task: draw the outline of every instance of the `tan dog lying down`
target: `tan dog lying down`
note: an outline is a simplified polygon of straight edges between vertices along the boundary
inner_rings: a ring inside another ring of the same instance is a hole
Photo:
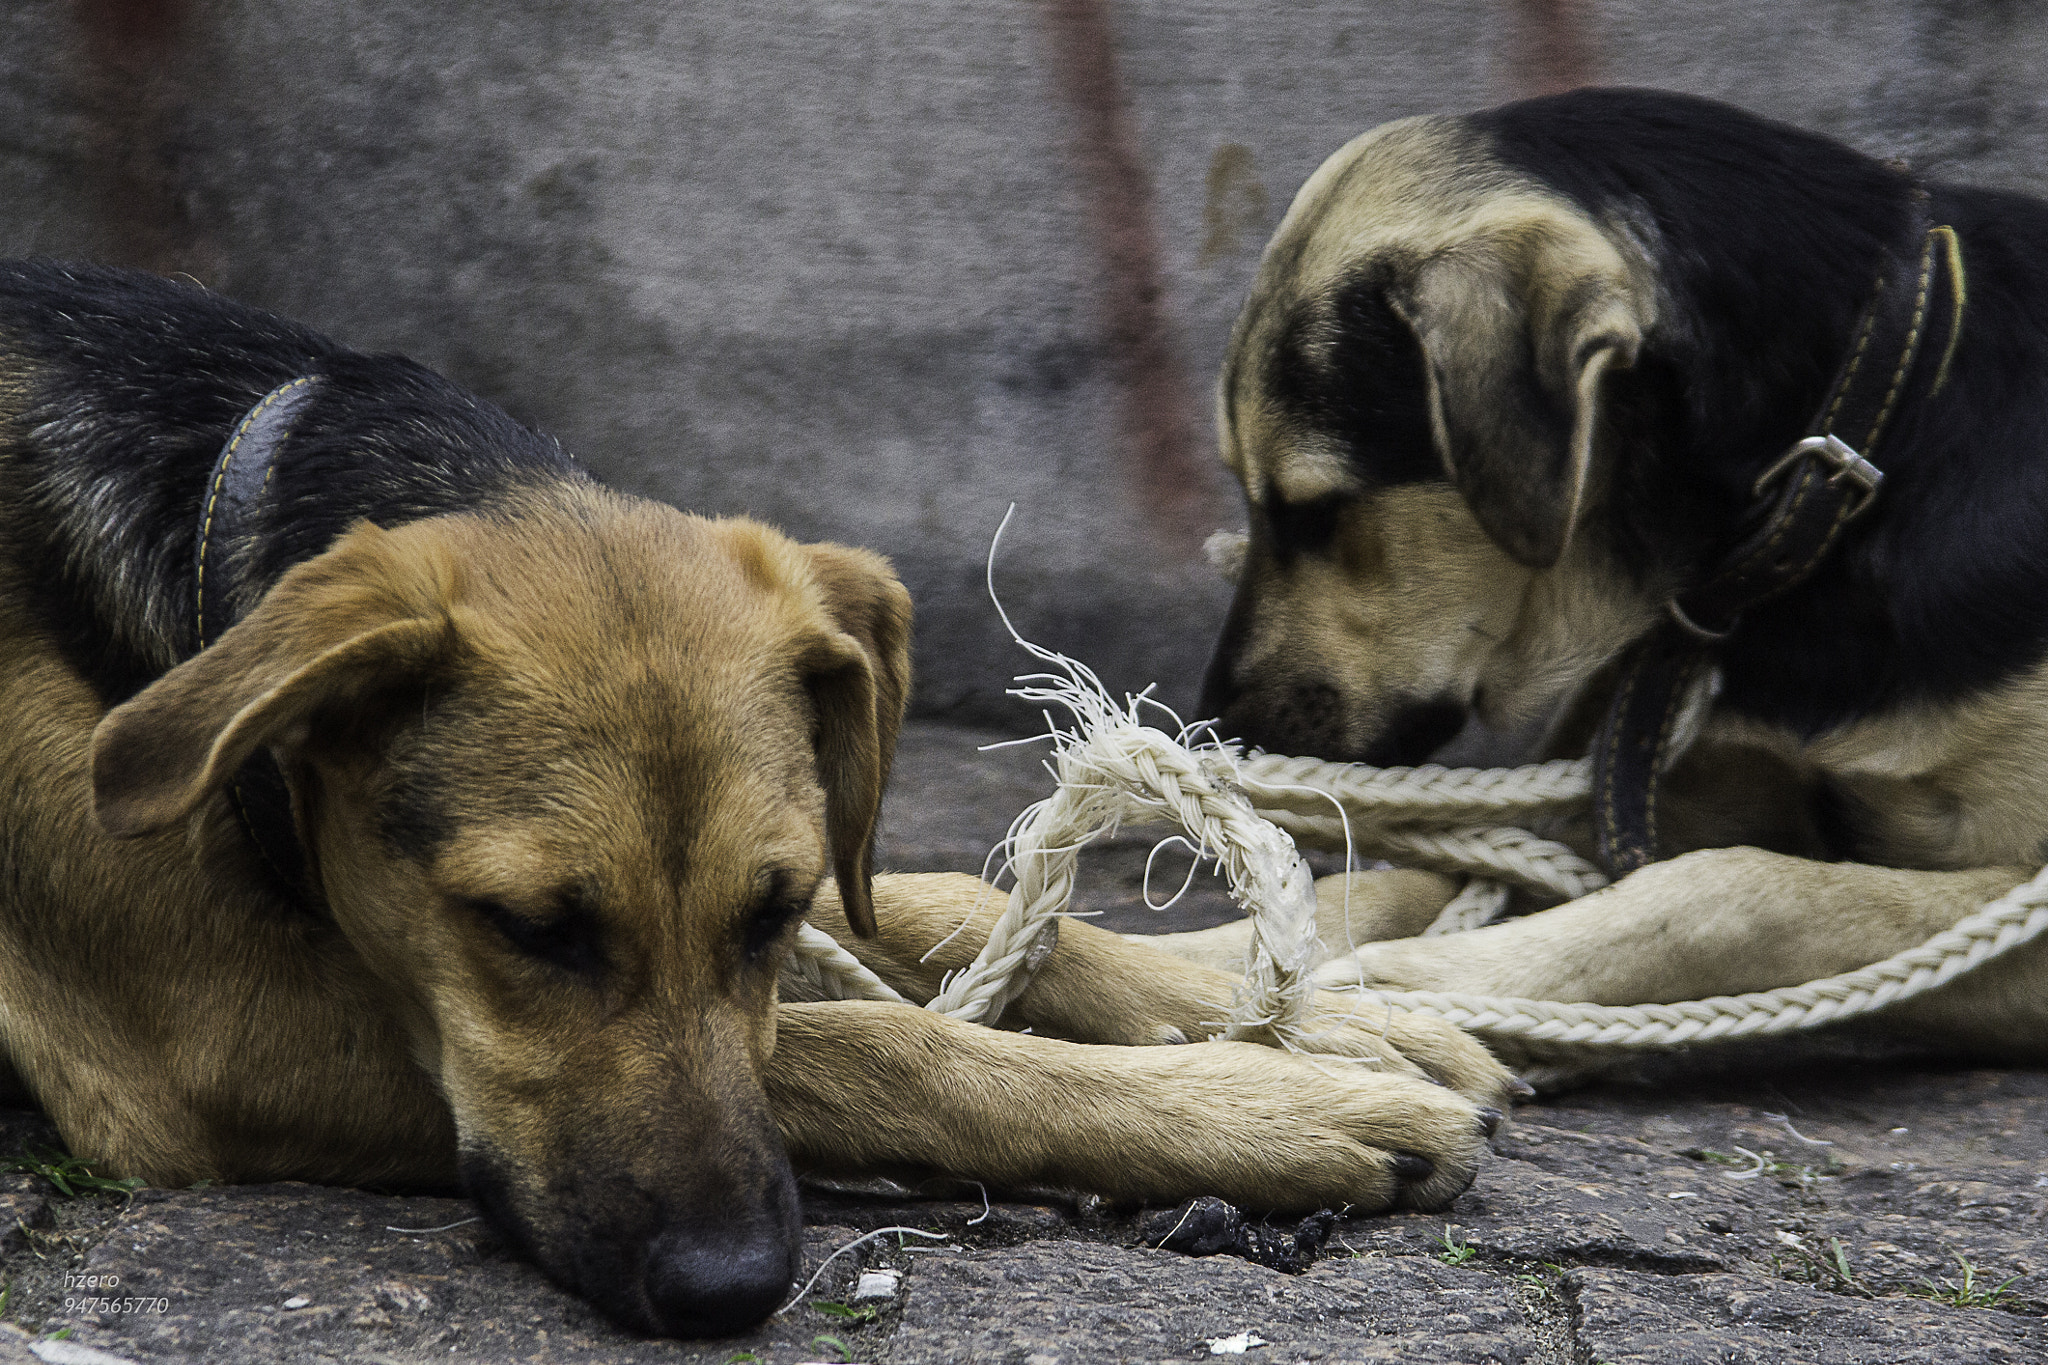
[[[869,846],[908,686],[909,600],[880,557],[607,493],[550,442],[408,361],[360,355],[203,291],[129,272],[30,264],[0,268],[0,855],[0,984],[6,1062],[83,1158],[157,1184],[284,1179],[469,1188],[494,1223],[554,1278],[641,1331],[709,1335],[755,1323],[787,1294],[801,1254],[792,1170],[944,1172],[1002,1185],[1051,1184],[1155,1203],[1211,1192],[1260,1208],[1440,1206],[1470,1182],[1507,1075],[1451,1028],[1402,1016],[1334,1026],[1374,1065],[1318,1065],[1251,1045],[1149,1046],[1195,1036],[1231,990],[1228,978],[1078,923],[1002,1023],[1029,1037],[878,1003],[778,1003],[778,967],[803,916],[846,938],[901,991],[921,998],[980,942],[953,932],[981,890],[970,878],[869,878]]]

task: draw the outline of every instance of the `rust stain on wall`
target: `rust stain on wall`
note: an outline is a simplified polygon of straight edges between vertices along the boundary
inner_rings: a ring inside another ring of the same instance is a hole
[[[1590,0],[1510,0],[1510,37],[1506,78],[1510,94],[1519,98],[1558,93],[1597,81],[1599,61],[1593,34]]]
[[[212,257],[193,218],[181,172],[179,139],[187,93],[190,18],[188,0],[72,0],[77,39],[70,74],[86,130],[77,150],[96,202],[92,254],[106,261],[158,270],[211,274]]]
[[[1242,143],[1224,142],[1214,150],[1206,176],[1203,218],[1204,237],[1197,264],[1206,267],[1236,254],[1245,246],[1247,238],[1264,228],[1270,204],[1265,186],[1257,176],[1253,153]]]
[[[1196,417],[1199,403],[1181,365],[1166,312],[1161,240],[1152,186],[1122,88],[1106,0],[1042,0],[1056,76],[1077,128],[1077,150],[1088,202],[1090,235],[1097,246],[1105,305],[1104,342],[1123,394],[1117,441],[1152,530],[1171,545],[1191,555],[1223,512],[1215,493],[1216,481]]]

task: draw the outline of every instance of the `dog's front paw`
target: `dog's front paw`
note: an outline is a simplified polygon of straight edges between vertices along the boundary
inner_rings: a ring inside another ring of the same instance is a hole
[[[1489,1137],[1502,1121],[1499,1109],[1477,1105],[1440,1085],[1334,1058],[1294,1055],[1238,1043],[1207,1043],[1150,1054],[1175,1072],[1176,1087],[1205,1097],[1206,1121],[1172,1136],[1188,1164],[1186,1194],[1215,1193],[1250,1208],[1289,1209],[1348,1206],[1367,1212],[1396,1207],[1440,1208],[1471,1184]]]
[[[1475,1105],[1499,1109],[1528,1096],[1528,1089],[1469,1033],[1439,1018],[1389,1007],[1338,992],[1318,992],[1318,1007],[1309,1025],[1308,1045],[1317,1052],[1364,1059],[1393,1055],[1401,1060],[1397,1069],[1417,1073],[1457,1092]]]

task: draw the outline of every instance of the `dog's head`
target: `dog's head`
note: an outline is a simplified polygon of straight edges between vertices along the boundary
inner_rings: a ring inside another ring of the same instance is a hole
[[[210,799],[258,746],[268,746],[288,776],[314,879],[332,919],[379,982],[454,1113],[464,1179],[492,1220],[555,1278],[642,1331],[710,1335],[756,1322],[784,1296],[800,1258],[797,1194],[760,1075],[775,1044],[776,972],[816,886],[836,875],[852,924],[871,933],[870,845],[908,686],[909,599],[880,557],[834,546],[800,546],[752,521],[713,521],[594,491],[535,496],[532,505],[410,523],[390,532],[360,524],[325,554],[291,571],[221,640],[106,717],[94,739],[94,783],[103,824],[129,835],[175,826]]]
[[[1273,750],[1383,763],[1414,763],[1452,735],[1473,709],[1491,723],[1512,723],[1539,713],[1647,626],[1660,599],[1651,585],[1618,572],[1594,523],[1615,454],[1614,381],[1633,366],[1658,309],[1657,281],[1628,223],[1600,222],[1562,195],[1493,161],[1481,139],[1459,119],[1416,119],[1388,125],[1351,142],[1308,180],[1269,247],[1232,339],[1217,398],[1223,455],[1247,492],[1251,528],[1234,565],[1239,589],[1206,681],[1203,709],[1231,733]]]

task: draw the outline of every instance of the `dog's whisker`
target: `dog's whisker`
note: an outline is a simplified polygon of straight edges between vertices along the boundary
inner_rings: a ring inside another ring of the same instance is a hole
[[[1754,1179],[1764,1174],[1768,1166],[1766,1159],[1758,1153],[1741,1146],[1733,1146],[1732,1151],[1754,1162],[1754,1167],[1742,1170],[1721,1172],[1725,1180],[1738,1181]]]
[[[1835,1145],[1832,1140],[1815,1139],[1806,1136],[1794,1126],[1786,1114],[1766,1112],[1762,1116],[1767,1120],[1779,1124],[1788,1134],[1804,1144],[1814,1146],[1828,1146]]]
[[[874,1230],[850,1241],[830,1253],[819,1265],[809,1280],[771,1316],[779,1316],[791,1310],[807,1296],[832,1262],[842,1255],[867,1242],[892,1233],[911,1235],[937,1241],[949,1240],[952,1235],[935,1233],[905,1226],[889,1226]]]
[[[481,1221],[481,1216],[477,1215],[433,1228],[403,1228],[387,1225],[384,1230],[396,1233],[415,1235],[443,1232]]]

